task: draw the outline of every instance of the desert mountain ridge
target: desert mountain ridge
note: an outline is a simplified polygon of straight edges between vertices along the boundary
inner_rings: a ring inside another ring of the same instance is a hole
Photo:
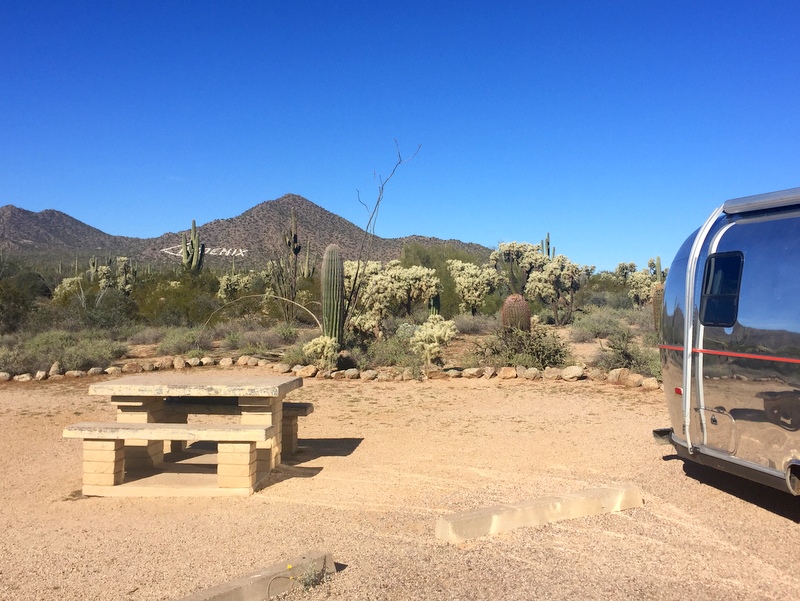
[[[206,247],[206,261],[209,266],[221,267],[234,261],[241,267],[262,263],[279,251],[283,243],[283,234],[290,225],[292,208],[297,216],[299,239],[304,248],[310,243],[311,251],[319,258],[328,244],[335,243],[341,247],[343,256],[349,260],[356,257],[364,236],[364,230],[343,218],[298,195],[287,194],[277,199],[264,201],[232,218],[215,220],[198,226],[200,240]],[[54,209],[33,212],[10,205],[0,206],[0,249],[8,256],[69,261],[77,257],[99,257],[128,256],[136,261],[158,264],[180,261],[174,254],[180,253],[181,233],[168,232],[154,238],[140,238],[110,235]],[[459,250],[487,256],[491,249],[474,243],[419,236],[396,238],[382,238],[374,236],[368,259],[384,261],[399,258],[405,243],[415,242],[425,245],[448,245]]]

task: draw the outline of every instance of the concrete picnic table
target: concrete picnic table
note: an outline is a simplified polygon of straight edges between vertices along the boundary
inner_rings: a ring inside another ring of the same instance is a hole
[[[273,426],[272,437],[257,444],[257,487],[281,461],[282,435],[282,402],[288,393],[302,386],[302,378],[291,376],[267,376],[215,371],[206,373],[188,372],[159,372],[126,376],[105,382],[89,385],[89,395],[109,397],[117,412],[117,422],[132,423],[187,423],[187,415],[239,415],[241,425]],[[129,440],[125,439],[125,469],[148,468],[158,466],[164,462],[164,440]],[[165,441],[170,444],[168,451],[183,451],[187,441]]]

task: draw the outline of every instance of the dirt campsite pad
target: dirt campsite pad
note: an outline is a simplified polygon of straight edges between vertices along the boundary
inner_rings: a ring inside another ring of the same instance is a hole
[[[292,598],[317,599],[784,599],[800,588],[796,566],[800,544],[800,499],[732,477],[689,466],[672,456],[671,448],[654,444],[651,429],[668,425],[662,394],[586,381],[574,383],[492,379],[385,382],[308,380],[286,400],[313,402],[315,411],[300,421],[300,453],[278,471],[271,486],[246,498],[105,498],[81,496],[81,443],[61,438],[63,428],[73,422],[114,420],[113,410],[105,398],[87,396],[88,385],[101,379],[0,384],[0,599],[119,600],[174,600],[315,549],[330,553],[340,567],[337,575],[310,591],[289,593]],[[442,515],[625,483],[635,483],[644,495],[644,507],[509,531],[452,545],[435,538],[436,522]],[[235,370],[219,369],[221,379]]]

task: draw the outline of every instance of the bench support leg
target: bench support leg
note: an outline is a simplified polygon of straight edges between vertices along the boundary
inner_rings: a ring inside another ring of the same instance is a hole
[[[165,409],[163,416],[162,422],[167,423],[185,424],[188,423],[188,414],[171,411],[169,409]],[[164,440],[164,453],[176,453],[185,451],[188,446],[188,441],[168,441]]]
[[[270,440],[256,443],[257,453],[257,481],[260,481],[268,476],[270,471],[278,466],[281,461],[281,433],[280,429],[282,425],[282,403],[280,399],[276,399],[274,403],[268,406],[259,407],[255,412],[251,406],[241,414],[241,425],[254,425],[275,426],[276,434]]]
[[[125,466],[123,440],[98,440],[84,439],[83,444],[83,486],[111,486],[118,485],[123,482]]]
[[[158,466],[164,463],[164,441],[134,440],[125,440],[125,457],[126,469],[148,468]]]
[[[218,487],[223,488],[248,488],[252,494],[256,482],[257,464],[257,451],[255,442],[218,442]]]
[[[125,455],[126,469],[131,469],[155,467],[163,463],[164,441],[136,440],[125,440]],[[145,399],[146,411],[133,410],[129,407],[118,407],[117,421],[123,423],[150,423],[162,421],[164,417],[164,404],[162,399]]]
[[[287,415],[284,413],[282,420],[282,431],[281,450],[283,455],[291,455],[296,453],[298,448],[298,417],[295,415]]]

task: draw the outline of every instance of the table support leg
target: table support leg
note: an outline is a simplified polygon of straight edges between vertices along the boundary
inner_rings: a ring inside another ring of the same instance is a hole
[[[218,447],[218,487],[223,488],[249,488],[251,493],[256,483],[257,457],[256,442],[243,442],[235,443],[219,442]]]
[[[127,469],[154,467],[163,464],[164,441],[136,440],[125,440],[125,464]],[[118,407],[117,421],[123,423],[150,423],[159,422],[164,419],[164,406],[163,399],[155,399],[143,398],[141,407]]]
[[[266,441],[256,443],[257,455],[257,482],[261,481],[268,476],[270,471],[278,466],[281,461],[281,446],[282,436],[281,432],[282,420],[282,399],[274,399],[271,405],[250,406],[242,405],[241,421],[242,425],[255,425],[274,426],[275,434],[272,438]]]

